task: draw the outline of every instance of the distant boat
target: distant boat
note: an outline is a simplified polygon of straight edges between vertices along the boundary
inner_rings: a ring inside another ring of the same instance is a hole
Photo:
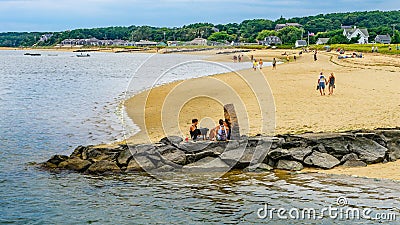
[[[90,54],[82,54],[82,53],[79,55],[75,55],[78,57],[90,57]]]
[[[32,56],[41,56],[41,54],[37,53],[26,53],[23,55]]]

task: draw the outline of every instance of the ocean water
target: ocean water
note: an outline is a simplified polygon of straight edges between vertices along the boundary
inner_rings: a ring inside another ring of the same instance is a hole
[[[186,183],[184,178],[172,178],[168,183],[142,174],[106,176],[92,176],[66,172],[52,173],[32,167],[30,162],[41,162],[56,154],[70,154],[76,146],[112,142],[123,138],[126,125],[121,123],[121,101],[126,97],[146,88],[167,82],[246,68],[251,65],[227,63],[222,65],[186,62],[199,62],[201,56],[172,55],[91,53],[91,58],[77,58],[74,53],[62,52],[43,52],[41,57],[24,56],[24,51],[0,51],[0,224],[11,224],[262,224],[267,223],[282,224],[374,224],[381,222],[396,224],[400,219],[400,182],[349,177],[312,174],[248,173],[232,172],[210,183],[204,183],[203,175],[193,175]],[[322,209],[326,207],[338,207],[338,199],[345,200],[347,208],[361,210],[370,209],[373,217],[380,213],[393,213],[397,215],[397,221],[365,219],[352,219],[334,218],[328,216],[318,219],[283,219],[274,214],[261,219],[264,207],[296,211],[306,208]],[[135,132],[135,124],[130,124],[131,132]],[[174,72],[164,76],[169,70]]]

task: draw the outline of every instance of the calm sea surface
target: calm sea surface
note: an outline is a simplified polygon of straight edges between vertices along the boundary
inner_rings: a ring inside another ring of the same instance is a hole
[[[306,174],[252,173],[231,173],[211,183],[204,183],[200,174],[186,183],[182,178],[165,182],[140,174],[100,177],[69,173],[51,173],[35,169],[29,162],[41,162],[56,154],[69,154],[78,145],[98,144],[122,139],[124,133],[120,118],[122,113],[120,102],[124,99],[129,83],[128,95],[152,86],[157,79],[156,84],[228,71],[222,67],[214,64],[207,66],[182,66],[167,76],[162,76],[169,68],[189,60],[198,60],[202,57],[183,55],[119,54],[101,53],[92,53],[90,58],[77,58],[74,53],[52,52],[43,52],[41,57],[25,56],[23,51],[0,51],[0,223],[9,224],[181,224],[255,224],[259,223],[286,224],[374,224],[388,221],[367,219],[356,220],[334,219],[328,215],[319,220],[299,219],[282,220],[276,215],[262,219],[257,214],[267,203],[269,208],[283,208],[292,213],[305,208],[320,210],[326,207],[338,207],[337,198],[348,201],[346,207],[359,210],[371,209],[371,217],[379,213],[397,213],[397,223],[400,223],[400,182],[349,177]],[[237,70],[251,65],[227,63],[225,65]],[[131,124],[131,132],[138,128]]]

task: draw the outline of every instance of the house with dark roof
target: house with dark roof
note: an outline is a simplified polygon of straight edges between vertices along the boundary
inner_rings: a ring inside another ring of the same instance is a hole
[[[343,34],[346,38],[350,40],[353,38],[359,37],[357,36],[360,35],[360,39],[358,41],[359,44],[367,44],[368,42],[369,34],[367,29],[365,28],[358,28],[355,26],[352,28],[347,28],[343,29]]]
[[[295,44],[295,47],[297,48],[301,47],[305,47],[308,46],[307,42],[304,40],[297,40]]]
[[[375,37],[375,41],[376,43],[389,44],[391,43],[391,38],[389,34],[385,34],[387,35],[378,35]]]
[[[287,23],[283,24],[276,24],[275,29],[277,31],[283,29],[283,28],[291,26],[300,28],[301,26],[302,28],[302,25],[298,23]]]
[[[272,45],[281,45],[282,43],[281,39],[279,37],[275,36],[269,36],[265,37],[263,41],[260,42],[260,44],[269,46]]]

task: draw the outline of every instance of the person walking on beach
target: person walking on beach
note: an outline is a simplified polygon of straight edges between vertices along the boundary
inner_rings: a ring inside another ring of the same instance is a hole
[[[262,59],[260,59],[259,62],[259,68],[262,69],[263,63]]]
[[[317,61],[317,51],[315,51],[314,56],[314,61]]]
[[[198,119],[192,119],[192,125],[190,127],[190,135],[193,141],[196,141],[198,136],[202,134],[201,133],[199,129],[197,127],[198,123]]]
[[[325,89],[327,81],[325,77],[322,72],[321,72],[319,76],[319,78],[317,82],[317,90],[319,90],[322,97],[323,94],[324,96],[325,94]]]
[[[276,58],[273,58],[272,64],[273,68],[273,70],[276,70],[276,65],[277,61],[276,63]]]
[[[328,79],[328,85],[329,95],[333,95],[333,93],[335,86],[335,79],[336,81],[334,74],[335,73],[331,73],[330,77]]]
[[[256,71],[258,64],[257,60],[255,58],[253,61],[253,70]]]
[[[286,58],[287,62],[290,62],[290,56],[288,54]]]

